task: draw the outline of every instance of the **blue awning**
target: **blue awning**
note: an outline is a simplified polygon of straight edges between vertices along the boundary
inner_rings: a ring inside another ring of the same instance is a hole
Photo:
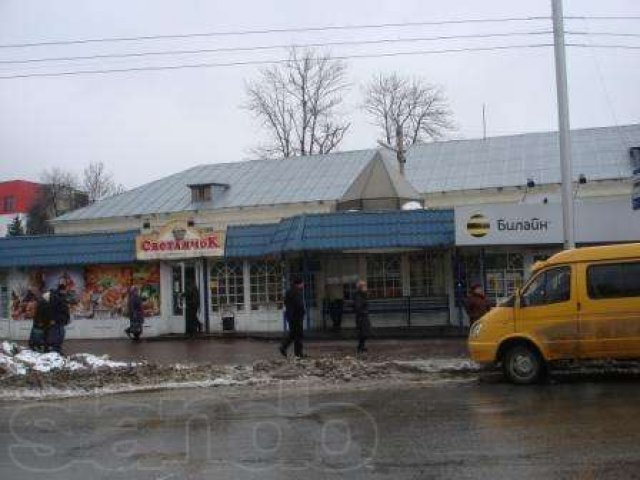
[[[224,256],[231,258],[276,255],[296,252],[406,248],[429,248],[454,246],[455,241],[454,210],[415,210],[409,211],[375,212],[340,212],[325,214],[303,215],[287,218],[276,224],[241,226],[228,227]]]
[[[23,236],[0,239],[0,268],[21,267],[35,267],[98,264],[107,264],[130,263],[135,261],[135,239],[138,232],[128,231],[129,232],[63,235]]]

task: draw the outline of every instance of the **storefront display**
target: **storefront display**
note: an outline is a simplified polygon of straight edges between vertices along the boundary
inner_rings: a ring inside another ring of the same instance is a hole
[[[97,319],[126,317],[128,292],[130,286],[138,286],[142,298],[145,317],[151,317],[160,315],[160,273],[158,264],[137,264],[133,265],[91,265],[86,267],[19,270],[9,276],[8,287],[10,298],[9,316],[14,320],[27,320],[33,318],[38,295],[42,292],[56,288],[63,280],[67,287],[72,319]]]

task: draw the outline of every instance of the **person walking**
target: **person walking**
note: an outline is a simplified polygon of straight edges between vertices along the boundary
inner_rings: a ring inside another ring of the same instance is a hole
[[[50,292],[46,292],[38,299],[34,316],[28,344],[30,349],[37,351],[44,352],[47,350],[47,345],[46,340],[48,331],[52,324],[52,317],[50,305]]]
[[[67,284],[62,278],[57,289],[51,291],[49,300],[51,313],[52,324],[47,331],[46,340],[48,350],[62,354],[62,347],[65,337],[65,328],[70,322],[70,313],[69,300],[67,296]]]
[[[354,306],[356,325],[358,340],[357,353],[363,353],[367,351],[366,345],[366,341],[370,334],[371,327],[370,324],[368,310],[368,300],[367,285],[365,281],[361,280],[357,282],[357,289],[354,295]]]
[[[465,300],[464,306],[470,321],[470,326],[472,325],[490,310],[491,306],[489,301],[486,297],[480,284],[474,284],[469,294]]]
[[[285,293],[285,317],[288,325],[289,331],[288,335],[284,338],[282,343],[279,348],[280,353],[287,358],[287,351],[292,342],[294,345],[294,355],[299,358],[303,357],[303,324],[305,313],[305,308],[303,295],[304,283],[301,279],[295,279],[292,284],[291,288]]]
[[[195,337],[200,329],[199,327],[200,323],[198,317],[198,313],[200,309],[200,296],[198,288],[195,284],[191,284],[187,289],[185,296],[185,307],[186,329],[186,334],[191,338],[195,338]]]
[[[129,290],[128,303],[128,309],[130,325],[125,330],[127,336],[137,342],[139,341],[143,331],[144,313],[142,302],[137,286],[131,286]]]

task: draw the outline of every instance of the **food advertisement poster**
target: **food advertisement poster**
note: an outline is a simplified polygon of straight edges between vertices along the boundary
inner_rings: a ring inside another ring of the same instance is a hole
[[[146,264],[142,265],[97,265],[80,268],[72,268],[36,269],[23,271],[13,276],[9,283],[10,295],[10,317],[15,320],[27,320],[33,318],[38,296],[43,292],[56,288],[62,281],[68,286],[67,297],[70,307],[72,319],[97,319],[127,317],[128,291],[131,285],[137,286],[142,298],[145,317],[151,317],[160,315],[160,278],[159,265]]]

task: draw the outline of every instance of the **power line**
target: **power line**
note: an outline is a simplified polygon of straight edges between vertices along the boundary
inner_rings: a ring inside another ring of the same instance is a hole
[[[567,43],[564,45],[571,47],[604,48],[621,49],[636,50],[640,50],[640,45],[636,46],[628,45],[616,45],[610,44],[612,45],[602,44],[585,44],[571,43]]]
[[[619,33],[611,32],[594,32],[566,31],[565,33],[569,35],[584,35],[603,36],[626,37],[640,37],[640,34],[636,33],[629,33],[623,32]]]
[[[61,45],[68,45],[94,43],[118,42],[188,38],[224,36],[237,36],[280,33],[296,33],[325,31],[371,29],[445,25],[512,22],[546,20],[551,17],[545,16],[490,18],[411,22],[372,24],[334,25],[313,27],[276,28],[256,30],[245,30],[189,33],[177,34],[167,34],[121,37],[109,37],[68,40],[45,41],[29,43],[0,44],[0,48],[18,48]]]
[[[206,49],[184,50],[169,50],[146,52],[138,52],[118,54],[102,54],[82,56],[50,57],[36,58],[17,60],[0,60],[0,64],[20,64],[46,62],[89,60],[123,58],[136,58],[150,56],[178,55],[212,53],[222,53],[248,51],[259,51],[292,48],[300,48],[380,44],[436,41],[462,39],[500,38],[514,36],[545,35],[553,33],[549,30],[534,32],[510,32],[486,34],[478,34],[420,37],[398,38],[389,38],[373,40],[361,40],[326,42],[299,44],[285,44],[261,46],[237,47],[226,47]]]
[[[610,20],[614,21],[623,20],[629,20],[633,21],[636,20],[640,20],[640,16],[565,16],[564,19],[567,20]]]
[[[287,59],[279,59],[275,60],[260,60],[238,61],[223,63],[208,63],[137,67],[117,69],[77,70],[73,71],[44,73],[29,73],[0,76],[0,80],[7,80],[23,78],[40,77],[54,77],[84,75],[138,72],[203,68],[231,67],[240,66],[260,65],[281,64],[290,61]],[[501,51],[513,49],[528,48],[540,48],[554,46],[550,43],[542,44],[514,45],[503,46],[432,50],[427,50],[403,52],[396,52],[373,54],[367,54],[334,56],[331,58],[339,60],[356,59],[379,58],[435,54],[445,54],[469,52],[478,52]]]

